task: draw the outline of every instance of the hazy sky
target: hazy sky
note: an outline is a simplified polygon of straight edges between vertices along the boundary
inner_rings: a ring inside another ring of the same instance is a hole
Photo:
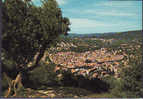
[[[142,29],[142,2],[140,1],[135,1],[131,0],[127,1],[123,1],[99,0],[57,0],[58,3],[63,12],[63,16],[67,17],[70,19],[71,25],[71,29],[70,33],[96,33],[113,32],[117,32],[133,30],[137,30]],[[36,5],[40,4],[39,1],[40,0],[33,0]]]

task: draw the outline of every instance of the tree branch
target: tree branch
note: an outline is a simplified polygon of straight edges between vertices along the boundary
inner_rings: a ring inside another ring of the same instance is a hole
[[[44,43],[40,50],[40,53],[39,51],[38,55],[36,59],[36,61],[34,65],[26,69],[26,71],[31,71],[40,65],[39,64],[39,63],[42,57],[43,57],[48,44],[46,43]]]

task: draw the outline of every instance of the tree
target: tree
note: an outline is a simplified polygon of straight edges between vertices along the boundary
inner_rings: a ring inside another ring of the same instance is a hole
[[[135,57],[136,58],[129,58],[130,62],[129,60],[129,66],[122,66],[125,68],[122,68],[122,70],[120,74],[121,77],[117,81],[115,84],[115,89],[114,87],[112,91],[113,95],[117,96],[115,97],[131,98],[136,98],[143,97],[143,75],[142,77],[143,71],[142,71],[143,69],[142,64],[143,66],[142,59],[142,50],[143,49],[139,48],[138,49],[131,52],[129,53],[128,51],[129,56],[128,54],[129,57],[130,53],[134,53]]]
[[[43,6],[38,7],[32,4],[30,0],[22,1],[24,0],[4,0],[2,4],[3,14],[2,19],[3,17],[3,26],[4,26],[2,34],[2,46],[3,44],[2,50],[3,64],[2,68],[7,68],[5,67],[7,64],[7,60],[11,61],[12,63],[10,64],[15,65],[17,74],[16,79],[18,75],[24,76],[25,73],[31,71],[35,68],[39,66],[39,63],[45,52],[56,40],[58,36],[62,34],[66,34],[70,30],[68,26],[70,25],[69,19],[64,17],[62,17],[62,13],[60,8],[59,8],[57,3],[56,0],[43,0],[42,5]],[[34,60],[35,55],[37,55],[36,60],[35,58],[35,63],[30,67],[27,66],[28,63]]]
[[[123,91],[125,91],[127,97],[129,98],[136,97],[136,98],[139,97],[143,97],[143,87],[142,72],[143,74],[142,69],[143,69],[142,66],[143,64],[138,64],[137,60],[136,62],[133,63],[132,66],[128,67],[128,68],[123,70],[122,72],[122,76],[120,77],[122,77]]]

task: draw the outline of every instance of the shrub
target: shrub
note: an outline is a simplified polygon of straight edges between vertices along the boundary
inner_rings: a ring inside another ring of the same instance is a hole
[[[119,97],[130,98],[134,98],[143,97],[143,89],[142,72],[143,74],[142,69],[143,71],[142,66],[142,64],[138,64],[137,61],[134,61],[134,63],[129,63],[133,65],[131,65],[128,67],[124,69],[122,69],[121,74],[121,79],[117,80],[115,88],[113,88],[111,92],[114,96]]]
[[[54,71],[55,65],[54,63],[46,64],[42,63],[44,64],[40,64],[42,65],[40,66],[39,67],[34,69],[34,70],[29,73],[29,78],[31,82],[29,87],[31,87],[31,83],[32,83],[34,88],[41,88],[46,86],[47,85],[55,84],[57,79],[56,74]]]

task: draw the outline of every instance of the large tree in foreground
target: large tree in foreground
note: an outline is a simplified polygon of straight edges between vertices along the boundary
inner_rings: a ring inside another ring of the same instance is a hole
[[[5,69],[9,61],[13,64],[9,66],[15,65],[16,69],[16,75],[17,75],[15,80],[9,82],[9,92],[13,87],[15,92],[16,92],[16,88],[15,87],[17,83],[21,83],[21,80],[24,75],[24,73],[30,71],[39,66],[39,63],[44,54],[45,51],[49,48],[50,48],[51,44],[55,43],[56,40],[59,35],[64,34],[68,34],[66,33],[70,30],[69,27],[70,23],[68,19],[68,18],[63,17],[62,14],[61,10],[58,6],[56,0],[44,0],[42,1],[42,5],[39,7],[33,5],[31,1],[27,0],[4,0],[2,4],[3,13],[2,11],[3,24],[2,41],[2,59],[3,63],[2,64],[3,72],[6,72]],[[34,63],[32,66],[28,67],[28,63],[34,60],[34,57],[35,59]],[[35,56],[35,54],[36,55],[36,59]],[[14,76],[11,74],[10,74],[10,75]]]

